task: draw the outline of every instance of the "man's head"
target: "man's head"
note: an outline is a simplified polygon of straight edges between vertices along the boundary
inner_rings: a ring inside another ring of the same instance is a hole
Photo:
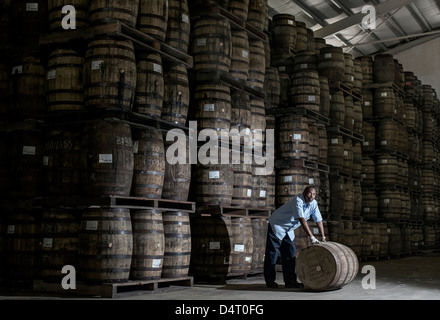
[[[315,199],[316,195],[316,189],[314,187],[310,186],[309,186],[305,188],[303,192],[303,195],[306,203],[310,203],[311,202]]]

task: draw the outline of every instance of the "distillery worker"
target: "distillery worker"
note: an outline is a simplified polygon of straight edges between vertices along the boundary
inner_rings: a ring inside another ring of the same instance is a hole
[[[318,244],[319,242],[313,235],[306,221],[312,216],[313,221],[317,223],[323,241],[326,241],[322,219],[316,199],[316,189],[310,185],[304,189],[303,193],[296,196],[291,200],[274,211],[269,218],[268,230],[264,263],[264,276],[267,288],[277,288],[275,268],[278,256],[278,250],[280,251],[284,284],[286,288],[303,288],[303,284],[298,282],[295,268],[296,260],[294,238],[294,230],[300,226],[304,229],[312,244]]]

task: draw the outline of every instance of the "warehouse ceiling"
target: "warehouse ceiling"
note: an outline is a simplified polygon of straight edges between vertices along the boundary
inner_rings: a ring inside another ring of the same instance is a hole
[[[413,1],[403,0],[276,0],[268,0],[270,19],[276,14],[290,14],[295,16],[295,20],[305,22],[307,27],[313,30],[315,38],[324,38],[327,44],[344,48],[344,52],[349,52],[355,57],[365,55],[373,55],[384,52],[394,54],[431,40],[440,36],[440,0],[417,0]]]

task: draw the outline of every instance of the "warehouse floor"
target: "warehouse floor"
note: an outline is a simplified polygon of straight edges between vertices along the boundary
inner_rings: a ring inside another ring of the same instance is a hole
[[[281,271],[277,275],[277,281],[280,286],[276,289],[266,288],[262,275],[249,276],[245,279],[228,279],[225,284],[202,284],[196,283],[186,286],[171,286],[152,291],[146,291],[136,295],[131,294],[113,299],[96,296],[69,296],[35,292],[23,290],[0,289],[0,300],[64,300],[68,299],[93,300],[153,300],[157,301],[196,300],[232,300],[238,302],[244,302],[274,300],[404,300],[440,300],[440,252],[431,252],[394,259],[365,261],[360,263],[358,276],[352,282],[337,290],[331,291],[318,292],[307,289],[285,289],[283,284]],[[374,274],[370,271],[362,271],[363,266],[373,266],[376,274],[375,288],[365,289],[362,284],[372,286],[374,282],[370,280]]]

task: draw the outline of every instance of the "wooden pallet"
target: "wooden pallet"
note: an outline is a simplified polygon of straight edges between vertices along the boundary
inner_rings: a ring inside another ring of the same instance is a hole
[[[188,277],[167,278],[163,278],[155,280],[130,280],[126,282],[116,283],[108,283],[92,285],[88,285],[78,281],[75,289],[63,289],[60,283],[50,283],[39,280],[34,280],[33,287],[33,291],[41,293],[48,293],[68,295],[93,296],[98,296],[106,298],[117,298],[156,292],[166,289],[170,289],[178,287],[192,287],[194,282],[193,277],[187,276]]]
[[[287,114],[293,114],[301,116],[304,116],[308,118],[316,120],[316,121],[325,125],[328,126],[330,125],[330,118],[327,117],[315,111],[302,107],[293,107],[280,105],[276,108],[270,109],[271,110],[266,110],[266,114],[269,115],[282,116]]]
[[[235,217],[263,218],[269,217],[271,213],[271,210],[266,208],[254,208],[242,207],[238,206],[236,207],[232,206],[214,205],[207,206],[197,207],[196,214],[199,215],[221,215]]]

